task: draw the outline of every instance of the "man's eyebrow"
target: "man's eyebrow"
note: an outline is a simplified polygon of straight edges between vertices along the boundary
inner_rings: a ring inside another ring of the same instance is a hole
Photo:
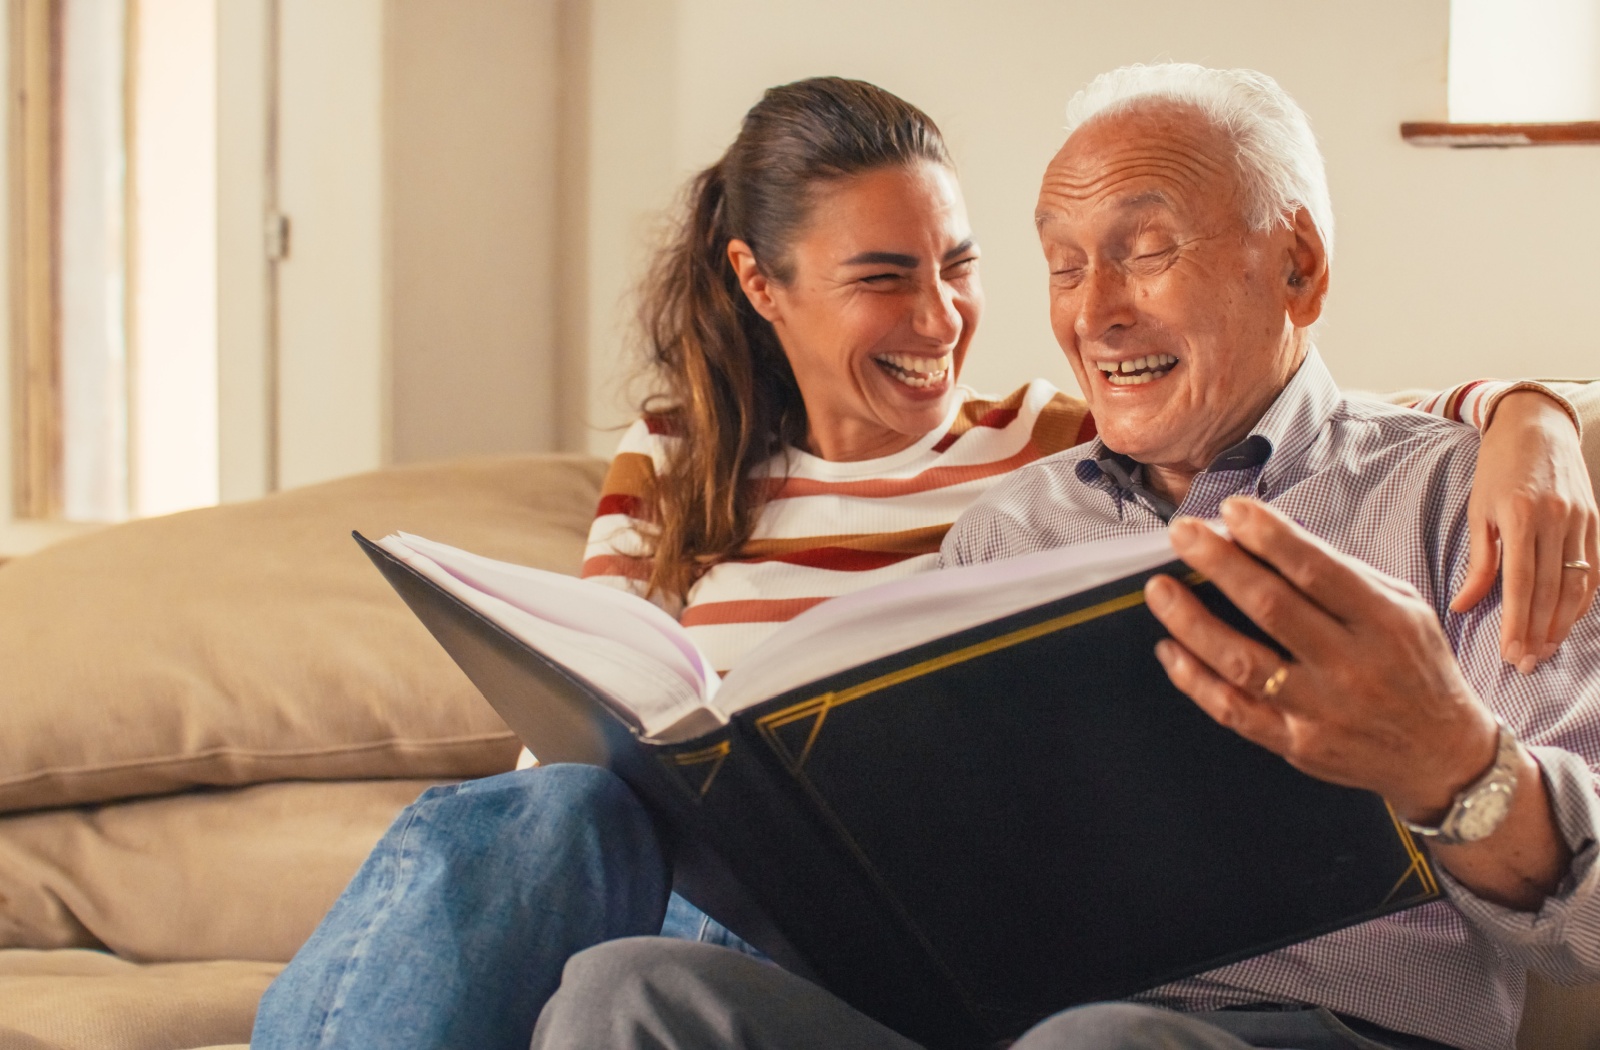
[[[858,254],[843,261],[843,265],[887,265],[907,269],[915,269],[919,263],[915,256],[893,252],[871,251]],[[948,261],[969,251],[974,247],[974,239],[968,238],[945,253],[942,260]]]
[[[1167,206],[1171,205],[1169,199],[1163,192],[1157,190],[1148,190],[1116,203],[1118,208],[1126,210],[1153,204]]]

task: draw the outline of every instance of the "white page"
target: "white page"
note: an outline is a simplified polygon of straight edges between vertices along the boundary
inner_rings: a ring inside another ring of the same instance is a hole
[[[819,604],[783,626],[729,671],[715,705],[728,715],[793,688],[934,639],[1170,562],[1176,557],[1164,530],[1057,549],[1004,560],[925,573],[846,595]]]
[[[455,578],[548,622],[625,643],[682,678],[708,702],[721,682],[707,660],[677,621],[654,604],[633,594],[561,574],[492,559],[404,532],[380,542],[387,549],[394,551],[391,539],[430,559]]]
[[[635,712],[646,736],[658,734],[706,703],[701,686],[683,673],[682,668],[672,668],[656,657],[662,647],[659,637],[654,646],[658,653],[645,653],[635,642],[642,636],[636,627],[626,641],[619,639],[616,619],[604,634],[596,634],[578,622],[614,606],[617,598],[642,604],[642,599],[592,584],[581,584],[581,593],[566,593],[562,611],[600,599],[600,606],[589,606],[588,616],[566,616],[567,624],[546,616],[538,609],[528,610],[484,589],[477,580],[462,579],[412,546],[419,538],[403,539],[391,536],[379,541],[380,546],[524,642],[585,679]],[[570,577],[469,556],[489,564],[579,583]],[[426,541],[419,542],[457,556],[467,553]],[[543,580],[527,576],[519,585],[524,589]],[[541,596],[534,605],[551,606],[551,596]]]

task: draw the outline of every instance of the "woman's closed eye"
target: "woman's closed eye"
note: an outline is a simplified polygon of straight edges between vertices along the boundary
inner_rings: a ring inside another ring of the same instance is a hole
[[[948,281],[961,279],[972,275],[977,271],[978,256],[971,256],[946,264],[942,272],[943,278]]]

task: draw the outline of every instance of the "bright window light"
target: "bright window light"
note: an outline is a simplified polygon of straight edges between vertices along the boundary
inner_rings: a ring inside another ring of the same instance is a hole
[[[135,115],[134,314],[132,416],[132,507],[134,514],[152,515],[214,503],[218,500],[218,419],[216,313],[216,65],[215,0],[142,0],[132,8],[138,16]]]
[[[1532,123],[1600,120],[1600,0],[1451,0],[1448,91],[1449,120],[1458,123]]]

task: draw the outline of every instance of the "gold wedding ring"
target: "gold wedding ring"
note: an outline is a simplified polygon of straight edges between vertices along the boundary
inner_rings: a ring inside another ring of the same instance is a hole
[[[1592,567],[1588,561],[1580,559],[1563,562],[1563,569],[1572,569],[1585,572],[1591,571]]]
[[[1280,665],[1266,680],[1262,687],[1262,694],[1269,699],[1275,698],[1282,688],[1288,676],[1289,672],[1287,665]]]

